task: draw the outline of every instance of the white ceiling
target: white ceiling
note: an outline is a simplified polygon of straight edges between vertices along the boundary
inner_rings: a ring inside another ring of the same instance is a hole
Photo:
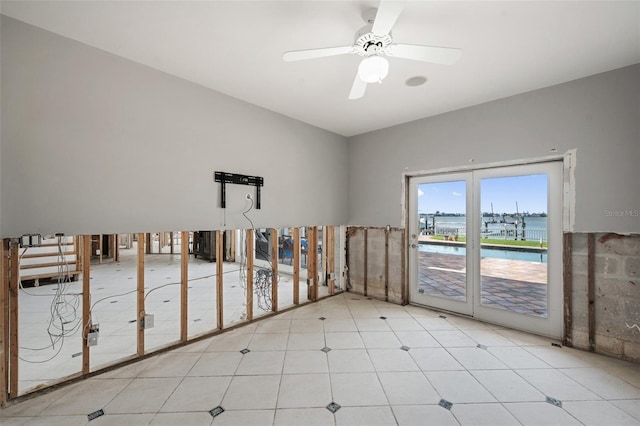
[[[72,1],[68,2],[2,1],[3,14],[177,76],[246,101],[345,136],[350,136],[545,87],[640,62],[640,2],[586,2],[580,1],[552,2],[408,1],[393,30],[394,42],[463,48],[463,58],[454,66],[441,66],[395,58],[390,59],[390,76],[381,84],[370,84],[364,98],[350,102],[347,98],[360,58],[354,54],[285,64],[280,57],[284,51],[352,44],[357,30],[363,25],[362,12],[377,5],[378,1],[174,1],[170,2],[148,1]],[[425,76],[428,80],[424,86],[408,87],[404,82],[412,76]]]

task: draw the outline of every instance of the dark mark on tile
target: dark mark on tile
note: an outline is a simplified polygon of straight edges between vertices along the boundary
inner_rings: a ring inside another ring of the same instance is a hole
[[[448,410],[452,410],[451,409],[454,404],[444,399],[441,399],[438,405]]]
[[[329,403],[326,407],[330,412],[335,413],[342,407],[338,404],[334,402]]]
[[[558,407],[562,407],[562,403],[560,400],[547,396],[546,397],[546,402],[550,404]]]
[[[104,413],[103,409],[100,409],[98,410],[88,414],[87,417],[88,417],[88,421],[91,421],[95,419],[104,415]]]
[[[210,415],[214,418],[219,415],[223,413],[225,411],[223,407],[219,406],[217,406],[209,411]]]

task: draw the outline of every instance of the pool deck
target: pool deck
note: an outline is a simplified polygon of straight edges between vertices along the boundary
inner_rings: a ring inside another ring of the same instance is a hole
[[[528,251],[538,253],[548,251],[547,247],[529,246],[520,246],[504,244],[500,244],[481,242],[482,248],[499,249],[518,251]],[[465,242],[433,239],[430,235],[420,235],[418,238],[419,243],[428,244],[451,246],[457,246],[462,247],[466,245]]]
[[[492,258],[482,258],[481,263],[482,284],[481,291],[481,303],[485,306],[510,310],[515,312],[540,317],[547,317],[547,264],[543,263],[515,260]],[[466,300],[465,294],[466,282],[466,256],[436,253],[418,252],[419,272],[418,276],[419,290],[427,295],[449,298],[462,301]]]

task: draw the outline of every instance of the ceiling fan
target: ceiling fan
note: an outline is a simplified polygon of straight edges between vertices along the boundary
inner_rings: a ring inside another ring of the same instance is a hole
[[[447,65],[455,63],[460,57],[462,53],[461,49],[453,48],[393,43],[391,30],[403,8],[403,4],[392,2],[382,1],[378,9],[371,9],[362,14],[367,24],[356,33],[355,42],[350,46],[333,47],[294,51],[290,51],[283,54],[283,60],[288,62],[346,54],[357,54],[364,57],[359,66],[348,98],[352,100],[361,98],[364,94],[368,83],[381,82],[388,75],[389,65],[385,56],[402,58]]]

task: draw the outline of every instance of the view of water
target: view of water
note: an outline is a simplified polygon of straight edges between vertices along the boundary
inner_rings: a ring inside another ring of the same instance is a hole
[[[505,217],[507,223],[492,223],[490,217],[482,217],[482,236],[486,238],[497,239],[508,239],[523,238],[522,220],[524,219],[525,226],[524,231],[524,239],[531,241],[547,241],[547,217],[530,217],[518,218],[519,223],[517,229],[513,223],[515,219],[511,217]],[[435,235],[444,235],[457,234],[460,236],[466,236],[466,216],[438,216],[434,217],[430,215],[421,223],[421,229],[425,229],[425,225],[431,230],[435,223]],[[500,218],[496,217],[494,221],[498,222]]]
[[[533,251],[513,250],[507,250],[492,248],[481,248],[481,258],[498,258],[505,259],[547,263],[547,255],[546,251],[542,253]],[[430,253],[437,253],[459,255],[466,255],[466,248],[463,246],[452,246],[440,244],[419,243],[419,251]]]

